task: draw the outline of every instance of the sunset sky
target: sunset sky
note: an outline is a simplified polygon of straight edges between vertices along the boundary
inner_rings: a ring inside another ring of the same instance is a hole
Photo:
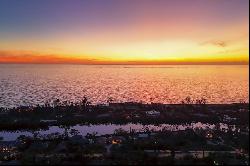
[[[236,64],[244,64],[248,63],[249,47],[249,0],[0,0],[0,63],[71,63],[94,64],[184,64],[188,63],[193,64],[221,63]]]

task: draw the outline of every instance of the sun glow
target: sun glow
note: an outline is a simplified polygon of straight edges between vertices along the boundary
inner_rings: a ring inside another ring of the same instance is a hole
[[[93,4],[89,6],[83,2],[76,6],[69,6],[67,1],[60,3],[62,8],[56,8],[38,3],[29,3],[33,7],[29,10],[34,10],[34,15],[27,14],[25,7],[16,6],[17,10],[7,10],[9,6],[4,3],[0,6],[2,23],[0,31],[0,63],[62,63],[105,64],[148,63],[152,64],[157,63],[208,63],[241,63],[248,64],[249,58],[249,42],[248,9],[244,3],[249,3],[246,1],[241,3],[224,1],[215,3],[208,1],[202,3],[190,0],[186,5],[173,1],[154,2],[148,1],[144,4],[131,3],[125,2],[121,4],[111,3],[116,6],[114,13],[110,13],[109,7],[100,7],[99,4]],[[194,9],[197,4],[200,7]],[[66,7],[68,10],[61,10]],[[231,7],[235,8],[232,12]]]

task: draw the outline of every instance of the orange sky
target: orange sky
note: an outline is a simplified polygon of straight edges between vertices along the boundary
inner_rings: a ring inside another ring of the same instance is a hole
[[[0,30],[0,63],[68,63],[91,64],[214,64],[248,64],[249,60],[249,28],[248,15],[249,9],[247,0],[236,1],[228,0],[223,0],[215,2],[207,0],[203,1],[191,0],[183,2],[179,0],[173,1],[151,1],[145,0],[145,4],[129,0],[125,2],[121,1],[106,0],[105,4],[95,0],[91,2],[83,1],[79,1],[71,2],[62,0],[62,1],[47,2],[43,3],[26,0],[22,1],[12,1],[2,0],[0,3],[0,18],[2,26]]]

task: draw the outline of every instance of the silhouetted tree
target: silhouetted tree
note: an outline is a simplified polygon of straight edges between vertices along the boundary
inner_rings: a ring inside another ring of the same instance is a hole
[[[35,131],[32,131],[34,141],[35,140],[39,139],[38,138],[39,133]]]
[[[60,101],[61,100],[57,99],[53,101],[53,104],[54,108],[59,106],[60,105]]]
[[[86,111],[87,110],[88,100],[86,96],[84,96],[80,103],[81,106],[84,111]]]
[[[112,97],[109,97],[107,101],[108,104],[112,103],[114,100]]]
[[[127,135],[129,133],[127,131],[121,128],[117,128],[119,129],[115,129],[114,132],[115,135]]]
[[[97,132],[93,132],[91,135],[91,133],[87,133],[85,137],[89,139],[92,139],[96,137],[98,133]]]
[[[80,132],[79,131],[75,129],[71,129],[70,132],[70,134],[74,136],[79,134]]]
[[[188,104],[192,104],[192,101],[190,96],[189,96],[185,98],[185,103]]]
[[[64,125],[62,125],[58,127],[65,129],[64,130],[63,137],[67,139],[69,136],[68,135],[68,131],[70,128],[71,127]]]

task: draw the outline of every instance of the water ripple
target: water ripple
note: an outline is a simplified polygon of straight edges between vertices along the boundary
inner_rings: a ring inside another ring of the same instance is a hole
[[[196,66],[189,65],[187,66],[131,66],[117,65],[109,66],[67,65],[0,65],[0,107],[10,107],[22,105],[27,105],[42,104],[46,101],[58,98],[62,100],[67,100],[76,101],[80,99],[84,96],[88,97],[92,103],[102,103],[107,101],[111,96],[116,102],[131,101],[156,102],[169,103],[178,103],[188,95],[195,99],[203,97],[207,99],[209,103],[227,103],[238,102],[242,100],[248,102],[249,94],[248,88],[249,84],[248,70],[248,66]]]

